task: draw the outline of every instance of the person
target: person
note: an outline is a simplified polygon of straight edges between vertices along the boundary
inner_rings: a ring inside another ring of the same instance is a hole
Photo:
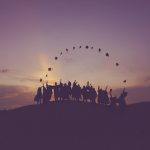
[[[63,84],[60,79],[59,90],[59,99],[60,101],[63,100],[63,88],[64,90]]]
[[[110,108],[113,110],[115,110],[117,106],[117,97],[114,97],[112,94],[112,90],[111,88],[109,92],[110,98]]]
[[[95,89],[92,85],[90,91],[91,98],[91,102],[93,103],[97,102],[96,101],[97,94]]]
[[[55,82],[54,91],[54,95],[55,101],[58,101],[59,93],[59,85],[58,87],[57,82]]]
[[[44,85],[43,83],[43,103],[41,104],[47,104],[47,90],[45,86]]]
[[[98,89],[98,102],[101,104],[108,105],[110,103],[107,90],[108,86],[107,85],[105,90],[103,90],[99,88]]]
[[[126,107],[126,103],[125,98],[126,98],[128,94],[129,93],[125,92],[125,88],[124,87],[123,91],[118,99],[119,107],[121,111],[124,111]]]
[[[79,84],[76,86],[76,96],[75,96],[77,101],[80,101],[81,97],[81,88]]]
[[[126,107],[126,103],[125,99],[128,94],[129,93],[125,92],[125,88],[124,88],[122,93],[120,94],[119,98],[115,97],[112,96],[112,88],[110,91],[110,108],[113,110],[115,110],[118,106],[121,111],[124,111]]]
[[[72,92],[71,83],[72,82],[68,81],[67,89],[68,93],[68,99],[71,99],[72,95]]]
[[[84,86],[83,85],[82,92],[83,102],[87,102],[86,87]]]
[[[90,87],[89,82],[87,82],[86,89],[86,94],[87,102],[90,101],[91,96],[90,93]]]
[[[42,104],[42,88],[40,86],[37,91],[37,93],[34,99],[35,102],[36,100],[37,104]]]
[[[102,87],[101,89],[99,85],[98,88],[98,103],[101,104],[102,94],[102,90],[103,92]]]
[[[73,83],[72,92],[72,99],[75,100],[76,100],[76,92],[77,84],[76,79]]]
[[[65,83],[63,87],[63,100],[68,100],[69,94],[68,96],[67,84]]]
[[[53,86],[49,85],[48,84],[47,82],[46,85],[46,103],[47,103],[51,100],[53,92],[53,90],[52,92]]]

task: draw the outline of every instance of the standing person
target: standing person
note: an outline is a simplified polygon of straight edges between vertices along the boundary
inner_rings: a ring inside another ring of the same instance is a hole
[[[59,93],[60,101],[63,100],[63,91],[64,87],[63,89],[63,84],[60,80],[59,89]]]
[[[95,103],[96,101],[97,94],[95,88],[91,86],[90,92],[91,98],[90,98],[92,103]]]
[[[73,84],[72,91],[72,99],[75,100],[76,100],[76,90],[77,84],[76,79]]]
[[[46,103],[47,103],[51,100],[53,92],[52,93],[53,86],[52,85],[48,85],[48,82],[46,85]]]
[[[109,92],[110,98],[110,107],[112,110],[116,110],[115,109],[117,105],[116,106],[117,101],[117,97],[113,97],[112,93],[112,89],[111,88]]]
[[[129,93],[125,92],[125,88],[124,87],[123,91],[118,99],[119,107],[121,111],[125,111],[124,110],[126,107],[126,103],[125,98],[126,98],[128,94]]]
[[[43,104],[46,104],[47,102],[47,90],[45,86],[44,85],[43,83]]]
[[[72,94],[71,82],[69,80],[68,83],[67,87],[68,93],[68,98],[70,101]]]
[[[102,102],[102,94],[103,92],[102,87],[101,89],[99,85],[98,88],[98,103],[101,104]]]
[[[55,101],[58,101],[59,93],[59,85],[58,87],[57,82],[55,82],[54,91],[54,95]]]
[[[36,100],[37,104],[42,104],[42,88],[40,86],[37,91],[37,93],[34,99],[35,102]]]
[[[79,101],[80,101],[81,97],[81,92],[82,94],[81,89],[81,88],[79,84],[76,86],[76,92],[75,90],[76,94],[76,100]]]
[[[86,87],[84,86],[83,85],[82,92],[83,102],[87,102]]]

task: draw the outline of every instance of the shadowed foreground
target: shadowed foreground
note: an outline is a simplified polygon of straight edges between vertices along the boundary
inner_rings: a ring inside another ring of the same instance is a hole
[[[150,149],[150,141],[149,143],[150,135],[150,103],[146,103],[136,104],[128,106],[125,112],[116,111],[112,111],[104,106],[99,106],[95,104],[87,104],[65,101],[67,102],[53,102],[50,104],[45,106],[43,105],[28,106],[13,110],[0,112],[0,150],[9,149],[14,150],[19,149],[34,150],[41,149],[39,150],[50,149],[70,149],[70,150],[74,149],[78,150],[80,149],[84,150],[88,149],[111,150],[141,150]]]

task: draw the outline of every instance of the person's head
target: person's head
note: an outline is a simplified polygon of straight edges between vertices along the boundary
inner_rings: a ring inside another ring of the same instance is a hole
[[[57,82],[55,82],[55,86],[57,86]]]

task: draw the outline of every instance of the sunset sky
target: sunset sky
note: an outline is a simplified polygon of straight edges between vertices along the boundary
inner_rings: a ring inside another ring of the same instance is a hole
[[[64,82],[77,80],[82,85],[89,81],[97,88],[98,85],[104,87],[108,84],[110,88],[117,90],[126,86],[127,90],[130,91],[129,95],[128,102],[139,102],[150,100],[150,16],[150,0],[0,0],[0,108],[6,107],[19,106],[21,101],[23,105],[27,102],[32,103],[34,94],[38,86],[40,86],[39,79],[42,78],[52,84],[56,81],[59,82],[60,78]],[[86,45],[95,47],[94,49],[85,50]],[[106,51],[111,55],[108,59],[105,55]],[[48,67],[52,67],[54,69],[50,72],[47,71]],[[59,56],[58,61],[54,60],[54,56]],[[119,67],[114,66],[116,62],[119,62]],[[99,48],[103,49],[101,53],[97,52]],[[127,79],[127,83],[123,85],[123,80]],[[77,48],[73,52],[73,45]],[[44,77],[48,73],[48,80]],[[64,52],[67,47],[69,52]],[[61,51],[63,55],[59,57]],[[78,49],[81,44],[82,48]]]

